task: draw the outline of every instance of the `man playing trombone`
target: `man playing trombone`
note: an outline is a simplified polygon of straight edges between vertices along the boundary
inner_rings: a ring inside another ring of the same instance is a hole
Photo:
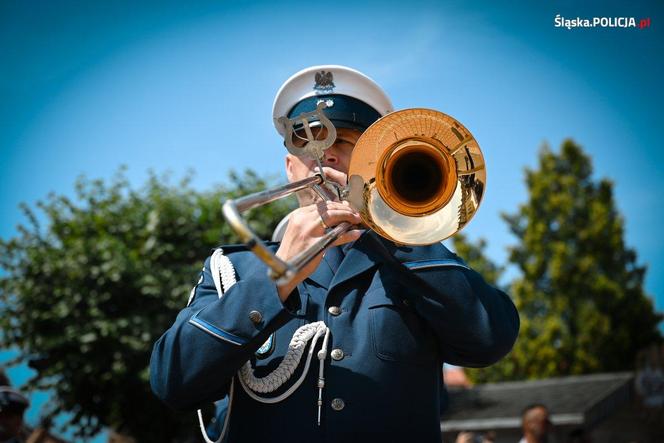
[[[271,247],[278,261],[288,264],[335,229],[341,233],[324,252],[276,281],[268,277],[267,266],[245,247],[220,247],[208,258],[186,308],[154,346],[151,362],[151,382],[154,392],[169,405],[179,410],[193,410],[227,397],[222,436],[230,442],[405,441],[440,442],[441,369],[443,362],[470,367],[491,365],[509,352],[518,334],[520,319],[508,295],[490,285],[439,242],[470,220],[483,193],[483,163],[464,127],[449,117],[433,111],[393,112],[389,98],[373,80],[352,69],[332,65],[307,68],[288,79],[276,95],[273,113],[275,125],[288,148],[286,171],[290,183],[320,174],[324,185],[298,191],[299,208],[291,213],[280,242]],[[376,148],[370,140],[389,139],[393,150],[356,167],[351,158]],[[385,171],[367,178],[365,171],[380,161],[387,165]],[[418,128],[412,137],[402,138],[397,134],[405,124]],[[343,200],[325,195],[340,195],[350,181],[350,197]],[[323,146],[312,156],[298,155],[299,150]],[[444,235],[432,241],[435,230],[444,230]]]

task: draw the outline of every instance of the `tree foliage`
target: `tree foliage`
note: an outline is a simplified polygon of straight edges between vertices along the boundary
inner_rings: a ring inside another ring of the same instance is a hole
[[[469,240],[462,232],[451,238],[456,252],[471,268],[479,273],[487,283],[500,288],[500,280],[504,271],[504,267],[498,265],[486,256],[485,251],[487,243],[485,239],[481,238],[474,242]],[[507,359],[503,359],[502,361],[487,368],[467,368],[466,373],[469,379],[474,383],[481,383],[493,381],[499,381],[507,379],[511,376],[512,367]]]
[[[513,282],[511,291],[520,314],[521,328],[519,339],[510,356],[500,363],[511,378],[544,378],[550,376],[633,369],[635,353],[648,344],[661,338],[657,326],[662,317],[654,311],[651,300],[644,292],[643,283],[645,268],[637,264],[636,253],[624,244],[624,222],[614,202],[612,184],[608,179],[593,180],[591,159],[570,139],[563,143],[560,153],[555,153],[544,147],[540,153],[538,169],[526,169],[526,183],[529,195],[528,201],[520,206],[517,212],[503,216],[519,242],[510,251],[510,261],[521,271],[521,276]]]
[[[38,373],[29,383],[29,388],[53,390],[50,415],[65,411],[73,413],[70,423],[81,437],[93,435],[103,427],[110,427],[142,441],[184,441],[195,431],[192,414],[173,414],[150,393],[148,365],[152,344],[172,323],[177,313],[185,304],[205,258],[215,245],[238,242],[223,218],[219,207],[222,200],[265,188],[266,182],[249,171],[242,175],[230,174],[230,186],[220,186],[209,192],[194,191],[187,178],[172,186],[168,178],[152,174],[143,188],[132,188],[121,170],[112,181],[78,179],[74,199],[59,195],[50,195],[46,201],[37,204],[43,215],[23,206],[28,223],[19,227],[19,235],[9,240],[0,240],[0,322],[2,347],[19,349],[18,363],[30,363]],[[268,237],[276,224],[289,209],[287,203],[276,203],[252,211],[252,224],[259,234]]]
[[[456,252],[471,268],[479,273],[484,279],[488,283],[495,286],[499,284],[499,280],[504,270],[504,268],[496,264],[487,257],[484,252],[487,244],[485,239],[481,238],[474,242],[470,241],[464,233],[458,233],[451,239]]]

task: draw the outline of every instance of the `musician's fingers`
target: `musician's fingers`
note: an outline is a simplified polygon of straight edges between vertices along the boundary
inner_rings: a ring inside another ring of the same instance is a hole
[[[323,167],[323,171],[326,179],[334,182],[340,184],[338,185],[345,186],[347,183],[347,174],[332,168],[328,167]]]
[[[333,227],[343,222],[347,222],[352,225],[356,225],[361,223],[361,218],[357,212],[353,211],[349,208],[337,209],[338,208],[332,209],[327,208],[327,211],[320,213],[319,216],[325,225],[329,228]]]
[[[310,216],[315,218],[315,214],[317,214],[327,227],[331,227],[343,221],[347,221],[352,224],[356,224],[360,222],[359,215],[354,209],[344,202],[320,201],[311,206],[307,209],[314,212]]]
[[[353,229],[344,233],[338,238],[337,238],[333,244],[333,246],[337,246],[352,242],[358,239],[365,231],[364,229]]]
[[[306,208],[314,209],[320,214],[326,212],[330,210],[340,210],[347,211],[356,212],[350,205],[347,201],[320,201]]]

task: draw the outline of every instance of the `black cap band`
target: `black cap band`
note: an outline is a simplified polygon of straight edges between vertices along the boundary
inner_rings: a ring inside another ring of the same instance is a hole
[[[314,111],[321,100],[327,102],[328,107],[324,109],[325,114],[333,123],[338,128],[347,128],[362,131],[366,130],[369,126],[381,117],[380,113],[364,102],[350,96],[334,94],[328,94],[309,97],[302,100],[295,105],[288,114],[289,118],[297,117],[299,114]],[[296,124],[295,129],[299,129]]]

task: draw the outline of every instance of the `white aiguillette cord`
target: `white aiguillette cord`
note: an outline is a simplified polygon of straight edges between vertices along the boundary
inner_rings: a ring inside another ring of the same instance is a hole
[[[248,360],[238,371],[238,378],[242,387],[251,398],[262,403],[271,404],[279,402],[289,397],[303,382],[308,372],[314,349],[319,338],[323,335],[323,343],[317,354],[319,362],[318,395],[317,405],[318,409],[317,422],[320,427],[322,407],[322,391],[325,385],[324,374],[324,361],[327,357],[327,352],[330,332],[324,322],[320,321],[304,325],[296,330],[289,344],[287,353],[277,368],[265,377],[256,377]],[[214,251],[210,261],[210,268],[217,291],[220,299],[236,282],[235,270],[229,258],[223,254],[223,250],[219,248]],[[221,443],[226,433],[231,412],[235,378],[232,378],[229,392],[229,401],[226,415],[221,433],[216,442],[210,439],[205,428],[201,410],[197,410],[201,432],[206,443]],[[258,394],[264,394],[274,392],[290,379],[299,365],[306,346],[311,341],[304,368],[299,378],[288,390],[276,397],[262,397]]]

